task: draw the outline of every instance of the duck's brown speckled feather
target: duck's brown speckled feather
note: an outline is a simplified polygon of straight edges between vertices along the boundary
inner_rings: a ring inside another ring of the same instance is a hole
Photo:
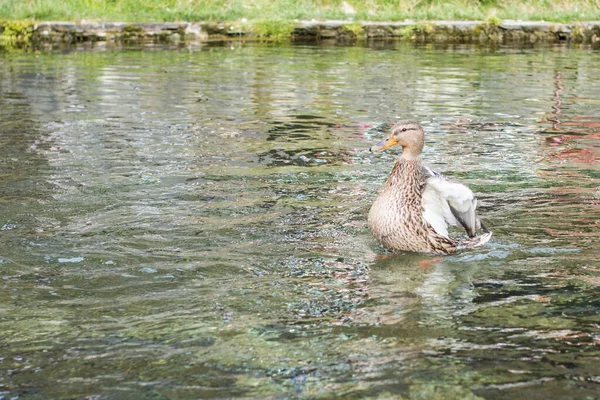
[[[376,239],[386,248],[393,250],[400,250],[418,252],[450,253],[456,251],[459,244],[458,240],[440,235],[427,223],[423,217],[422,196],[426,181],[429,176],[419,160],[409,161],[400,159],[396,162],[388,179],[371,208],[369,213],[368,222],[369,227]]]

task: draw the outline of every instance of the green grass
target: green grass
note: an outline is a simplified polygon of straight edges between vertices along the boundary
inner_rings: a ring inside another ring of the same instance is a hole
[[[158,21],[237,21],[243,18],[253,21],[292,21],[296,19],[347,19],[351,17],[355,20],[394,21],[407,19],[424,20],[487,20],[491,17],[499,19],[541,20],[561,22],[600,20],[600,0],[574,0],[570,1],[534,0],[447,0],[345,0],[357,11],[353,16],[342,12],[342,0],[0,0],[0,20],[58,20],[77,21],[81,20],[139,22]]]

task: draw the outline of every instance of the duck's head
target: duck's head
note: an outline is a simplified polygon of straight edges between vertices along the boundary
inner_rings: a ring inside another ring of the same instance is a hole
[[[371,147],[370,151],[380,151],[399,144],[402,148],[402,158],[410,159],[418,157],[422,151],[424,143],[424,130],[418,123],[411,121],[399,121],[391,128],[386,139],[372,147]]]

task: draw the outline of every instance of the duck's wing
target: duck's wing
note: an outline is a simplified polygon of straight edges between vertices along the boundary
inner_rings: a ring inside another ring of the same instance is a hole
[[[477,229],[482,227],[476,213],[477,201],[472,192],[468,187],[458,182],[449,179],[425,166],[424,165],[422,172],[424,184],[424,189],[422,197],[423,213],[424,218],[438,234],[448,236],[448,225],[463,226],[470,237],[474,237]]]

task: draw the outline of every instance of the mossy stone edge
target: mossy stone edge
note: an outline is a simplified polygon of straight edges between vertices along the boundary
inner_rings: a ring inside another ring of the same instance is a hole
[[[272,24],[245,22],[216,22],[130,23],[115,22],[107,23],[42,22],[32,23],[8,21],[0,22],[0,44],[20,42],[35,46],[47,44],[75,44],[84,42],[114,44],[133,42],[170,43],[181,43],[211,41],[239,38],[262,40],[292,40],[350,42],[364,40],[403,40],[424,42],[477,43],[495,42],[500,43],[533,43],[544,42],[551,43],[568,41],[578,43],[600,43],[600,21],[571,23],[531,22],[500,20],[494,21],[421,21],[385,22],[317,21],[306,21]],[[24,34],[15,31],[15,26],[22,26]],[[270,25],[277,31],[268,32]]]

